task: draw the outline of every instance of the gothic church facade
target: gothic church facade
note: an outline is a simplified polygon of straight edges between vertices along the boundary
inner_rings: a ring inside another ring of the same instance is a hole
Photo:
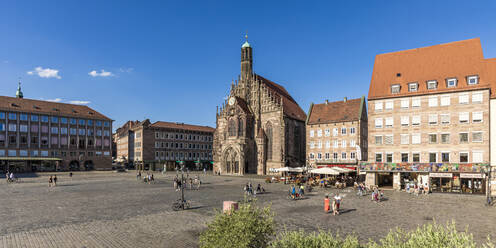
[[[214,173],[233,175],[254,174],[265,175],[271,173],[272,169],[284,167],[296,167],[305,165],[305,132],[305,126],[306,114],[286,90],[285,88],[253,72],[252,46],[246,40],[241,49],[241,72],[236,82],[231,84],[230,94],[216,114],[216,130],[214,134],[213,156],[214,160]]]

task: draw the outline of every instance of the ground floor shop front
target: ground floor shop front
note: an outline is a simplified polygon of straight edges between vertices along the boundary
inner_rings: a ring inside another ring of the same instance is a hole
[[[164,170],[169,171],[175,170],[179,168],[179,161],[134,161],[133,164],[135,169],[138,170],[162,171]],[[211,171],[213,166],[211,161],[183,161],[184,163],[185,169],[192,170],[201,170],[205,169]]]
[[[426,191],[436,193],[450,193],[473,194],[485,194],[487,186],[487,173],[481,173],[449,172],[418,172],[414,171],[410,172],[380,171],[382,172],[365,172],[366,176],[365,183],[369,186],[376,186],[384,188],[392,188],[392,189],[409,191],[413,189],[419,188]]]
[[[112,164],[110,157],[96,157],[92,158],[70,159],[63,159],[55,157],[48,157],[44,158],[36,157],[0,157],[0,172],[4,173],[9,172],[19,173],[40,172],[69,171],[105,170],[110,169]]]

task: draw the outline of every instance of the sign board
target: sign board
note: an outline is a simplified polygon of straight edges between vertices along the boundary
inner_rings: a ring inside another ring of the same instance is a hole
[[[452,178],[453,174],[452,176],[452,173],[430,173],[429,176],[432,177],[448,178]]]
[[[461,173],[460,176],[460,178],[484,178],[484,174],[472,173]]]

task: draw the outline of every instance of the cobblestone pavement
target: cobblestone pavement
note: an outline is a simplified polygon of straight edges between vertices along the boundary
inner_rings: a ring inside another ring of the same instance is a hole
[[[286,199],[287,185],[279,184],[265,184],[262,179],[250,178],[207,176],[202,178],[203,184],[200,190],[189,190],[185,192],[186,198],[191,200],[193,209],[177,212],[171,210],[171,203],[181,196],[172,187],[173,174],[163,175],[155,173],[156,183],[148,185],[137,181],[134,173],[92,172],[90,173],[76,173],[71,180],[66,173],[59,173],[59,182],[57,187],[48,188],[48,174],[42,174],[37,177],[23,178],[21,183],[6,184],[4,179],[0,183],[0,247],[196,247],[199,234],[214,215],[214,208],[221,209],[223,200],[243,200],[242,187],[248,181],[262,184],[268,192],[257,196],[259,204],[272,204],[280,230],[291,230],[303,228],[308,231],[329,230],[343,234],[356,233],[364,243],[370,238],[376,239],[386,234],[389,229],[397,227],[412,229],[418,225],[435,221],[442,224],[454,219],[460,229],[468,228],[478,242],[485,241],[487,235],[496,233],[496,207],[488,208],[484,206],[484,196],[479,196],[444,194],[434,194],[416,197],[402,192],[386,191],[386,200],[378,204],[370,201],[370,196],[358,197],[350,188],[338,191],[344,196],[341,215],[333,216],[323,212],[323,197],[325,193],[336,193],[336,190],[317,190],[307,195],[306,199],[294,201]]]

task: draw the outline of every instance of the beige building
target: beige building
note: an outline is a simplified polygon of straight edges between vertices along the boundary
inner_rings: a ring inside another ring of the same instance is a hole
[[[398,189],[412,186],[416,184],[428,188],[433,192],[485,193],[490,159],[489,144],[490,135],[489,130],[489,102],[491,91],[491,82],[487,75],[486,65],[479,39],[471,39],[462,41],[403,51],[377,55],[369,91],[369,144],[368,163],[361,164],[361,170],[367,172],[366,183],[370,185],[389,186]]]
[[[367,128],[367,115],[365,97],[349,100],[345,97],[343,101],[327,102],[320,104],[311,104],[306,124],[307,156],[307,165],[314,168],[321,167],[343,167],[356,170],[358,161],[367,160]]]

